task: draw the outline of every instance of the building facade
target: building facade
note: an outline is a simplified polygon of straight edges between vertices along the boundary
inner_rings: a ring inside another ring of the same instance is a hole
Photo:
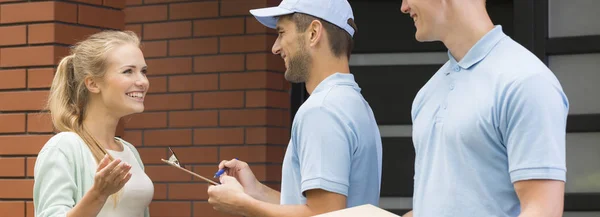
[[[283,78],[283,60],[271,53],[271,46],[277,36],[276,32],[263,27],[248,13],[248,9],[278,5],[278,0],[65,0],[44,1],[0,0],[0,215],[20,217],[34,216],[32,200],[33,168],[38,151],[53,134],[52,125],[44,105],[56,65],[68,52],[68,47],[88,35],[106,29],[123,29],[135,31],[143,39],[143,49],[149,69],[150,91],[146,99],[146,112],[121,119],[117,134],[136,146],[156,187],[151,207],[151,216],[179,217],[186,216],[229,216],[215,211],[207,204],[206,183],[162,163],[159,159],[168,157],[168,146],[176,151],[182,163],[195,172],[209,176],[215,172],[219,161],[236,157],[249,162],[258,179],[277,189],[281,178],[281,164],[289,136],[291,119],[307,95],[301,85],[291,85]],[[502,25],[507,34],[532,51],[550,67],[560,80],[571,103],[568,126],[567,147],[568,178],[565,208],[567,217],[600,216],[600,100],[595,96],[600,90],[595,84],[600,82],[600,25],[596,22],[600,17],[594,8],[600,7],[600,2],[593,0],[488,0],[488,8],[494,23]],[[355,37],[356,45],[351,61],[351,69],[374,111],[382,133],[384,146],[384,162],[381,207],[400,214],[411,208],[414,151],[411,138],[410,104],[417,91],[447,59],[446,51],[441,43],[417,43],[414,38],[414,27],[410,18],[400,13],[400,1],[368,0],[351,0],[359,30]]]

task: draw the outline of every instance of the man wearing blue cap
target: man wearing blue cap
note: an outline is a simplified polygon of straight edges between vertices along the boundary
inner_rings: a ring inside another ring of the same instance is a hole
[[[296,83],[304,82],[310,96],[299,109],[294,119],[290,139],[283,162],[282,174],[281,193],[274,190],[258,182],[247,163],[235,159],[221,162],[219,169],[227,169],[226,175],[220,177],[221,185],[208,187],[209,201],[215,209],[234,214],[249,216],[310,216],[365,204],[378,205],[381,179],[382,150],[380,134],[372,110],[360,93],[360,89],[349,70],[348,62],[353,44],[353,35],[356,30],[352,9],[347,0],[283,0],[279,6],[249,11],[264,25],[278,30],[279,35],[272,48],[273,53],[282,57],[286,67],[285,77],[288,81]]]
[[[427,217],[454,217],[459,216],[494,217],[561,217],[563,210],[564,186],[566,179],[565,146],[566,126],[569,104],[558,80],[545,64],[529,51],[505,34],[500,25],[494,26],[486,11],[486,0],[457,0],[447,1],[415,0],[403,0],[401,10],[413,19],[416,29],[416,40],[421,41],[441,41],[448,49],[448,60],[417,94],[412,107],[413,139],[416,152],[413,205],[413,211],[404,216]]]

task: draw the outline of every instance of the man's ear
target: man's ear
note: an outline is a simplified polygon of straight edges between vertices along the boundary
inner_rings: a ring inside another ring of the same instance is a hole
[[[308,34],[309,44],[311,47],[315,46],[321,41],[324,36],[324,28],[322,23],[318,20],[313,20],[310,24],[306,32]]]
[[[100,90],[98,82],[94,78],[90,77],[86,77],[84,80],[86,88],[87,88],[89,92],[94,93],[100,93]]]

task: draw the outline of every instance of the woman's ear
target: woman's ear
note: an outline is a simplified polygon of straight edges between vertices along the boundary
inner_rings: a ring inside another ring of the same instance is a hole
[[[98,83],[95,79],[91,77],[88,77],[84,79],[85,85],[89,92],[94,93],[100,93],[100,89]]]

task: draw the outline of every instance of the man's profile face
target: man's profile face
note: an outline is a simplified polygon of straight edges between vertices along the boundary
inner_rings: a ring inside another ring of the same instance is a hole
[[[403,0],[402,2],[401,11],[406,14],[410,16],[414,23],[416,30],[415,38],[420,42],[439,40],[439,36],[437,33],[437,31],[443,22],[445,13],[444,8],[440,0]]]
[[[273,53],[282,57],[285,63],[286,70],[285,75],[285,79],[293,83],[297,83],[306,82],[308,78],[311,61],[311,56],[308,50],[308,44],[306,43],[305,34],[297,31],[297,28],[290,16],[285,16],[278,19],[277,26],[278,36],[272,48]]]

